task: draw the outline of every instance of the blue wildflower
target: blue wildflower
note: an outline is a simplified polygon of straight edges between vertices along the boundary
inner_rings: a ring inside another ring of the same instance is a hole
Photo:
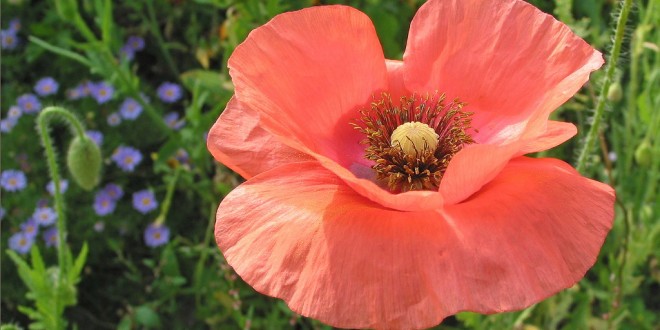
[[[57,214],[52,208],[48,207],[38,207],[33,214],[32,217],[40,226],[47,226],[53,224],[57,218]]]
[[[104,191],[99,191],[95,196],[93,207],[96,214],[100,216],[104,216],[110,214],[115,211],[116,205],[116,201]]]
[[[9,242],[9,248],[21,254],[25,254],[29,252],[34,242],[34,238],[29,236],[22,232],[18,232],[10,237]]]
[[[16,120],[21,117],[23,113],[20,107],[19,107],[15,105],[10,107],[7,114],[7,118]]]
[[[105,223],[102,221],[97,221],[94,225],[93,227],[96,232],[100,232],[104,231],[105,227]]]
[[[92,84],[90,90],[92,97],[96,100],[98,104],[103,104],[107,102],[112,98],[114,94],[114,90],[113,86],[106,82],[102,81],[97,83]]]
[[[141,190],[133,194],[133,205],[136,210],[143,214],[150,212],[158,207],[158,203],[156,200],[153,192],[149,190]]]
[[[121,146],[116,149],[111,158],[116,164],[119,167],[126,172],[132,172],[135,168],[142,160],[142,155],[139,150],[131,147],[125,146]]]
[[[9,30],[12,31],[16,32],[20,31],[22,25],[20,20],[19,18],[15,18],[9,21]]]
[[[1,172],[0,179],[0,185],[7,191],[13,192],[23,190],[27,185],[27,180],[25,175],[22,171],[18,170],[6,170]]]
[[[41,103],[37,97],[33,94],[22,94],[17,100],[17,103],[21,110],[26,114],[32,114],[36,113],[40,111],[42,107]]]
[[[120,124],[122,120],[120,115],[116,112],[114,112],[107,116],[107,122],[111,127],[115,127],[119,125]]]
[[[180,85],[174,83],[168,82],[164,82],[158,87],[157,92],[158,97],[163,101],[167,103],[173,103],[181,99],[182,95],[182,89]]]
[[[169,241],[170,237],[170,231],[168,227],[163,224],[151,223],[146,229],[144,233],[144,239],[147,246],[152,247],[157,247],[165,244]]]
[[[67,91],[67,98],[71,99],[72,100],[76,100],[90,95],[93,84],[89,82],[86,81]]]
[[[130,61],[134,59],[135,55],[135,50],[131,47],[128,45],[124,45],[120,50],[120,58],[126,60],[126,61]]]
[[[8,30],[1,30],[0,33],[0,37],[1,41],[0,44],[2,49],[12,50],[16,48],[18,45],[20,40],[16,32],[17,31]]]
[[[128,98],[123,101],[120,107],[119,112],[123,119],[130,120],[135,120],[141,113],[143,109],[139,102],[132,98]]]
[[[88,137],[96,144],[100,147],[102,145],[104,138],[104,137],[103,133],[97,130],[88,130],[85,132],[87,136]]]
[[[51,227],[43,233],[43,238],[46,246],[49,247],[57,246],[59,240],[58,239],[58,229],[55,227]]]
[[[0,120],[0,132],[4,133],[8,133],[11,132],[11,131],[17,123],[17,120],[12,118],[7,118]]]
[[[116,201],[122,198],[124,194],[124,193],[122,188],[118,185],[113,183],[109,183],[101,190],[104,192]]]
[[[132,50],[137,51],[143,50],[145,46],[145,42],[143,38],[138,36],[130,36],[127,40],[126,44],[125,45],[126,47],[130,47]]]
[[[180,129],[185,125],[185,119],[183,119],[179,120],[179,114],[176,112],[169,112],[164,116],[164,120],[166,124],[170,127],[175,130],[179,130]]]
[[[38,234],[39,225],[38,224],[34,219],[30,218],[24,222],[20,225],[21,230],[25,235],[30,237],[33,238]]]
[[[64,179],[61,179],[59,183],[59,192],[63,194],[67,191],[68,187],[68,180]],[[54,196],[55,192],[55,186],[53,181],[51,179],[46,186],[46,189],[51,196]]]
[[[59,88],[59,84],[54,78],[50,77],[45,77],[39,80],[38,80],[34,87],[35,92],[40,96],[45,96],[49,95],[56,94]]]

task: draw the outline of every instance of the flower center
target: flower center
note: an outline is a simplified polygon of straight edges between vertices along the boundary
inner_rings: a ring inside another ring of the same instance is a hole
[[[452,157],[466,145],[475,142],[469,133],[472,113],[463,110],[464,104],[457,99],[445,104],[445,94],[403,96],[400,100],[399,104],[395,104],[388,93],[383,93],[381,99],[374,98],[370,108],[360,110],[360,118],[352,125],[366,137],[361,143],[367,146],[364,157],[374,162],[372,168],[376,174],[376,179],[385,185],[393,192],[403,192],[413,190],[437,190]]]
[[[426,124],[419,122],[407,122],[399,126],[392,132],[391,139],[391,147],[399,147],[405,154],[414,156],[425,150],[435,151],[437,147],[439,137],[433,129]]]

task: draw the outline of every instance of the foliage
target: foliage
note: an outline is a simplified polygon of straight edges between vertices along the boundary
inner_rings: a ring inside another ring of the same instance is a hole
[[[217,202],[243,179],[213,160],[206,149],[205,135],[234,92],[226,67],[227,58],[250,31],[279,13],[319,4],[312,0],[153,0],[131,1],[91,0],[58,0],[48,1],[2,0],[2,30],[9,30],[13,19],[19,19],[16,49],[3,48],[1,104],[4,119],[23,94],[33,93],[36,82],[44,77],[52,77],[60,84],[57,93],[39,97],[43,107],[54,105],[68,109],[88,128],[104,135],[100,148],[104,166],[98,187],[89,192],[75,185],[73,176],[61,173],[71,183],[62,197],[66,205],[66,240],[59,250],[36,238],[28,259],[16,251],[3,252],[1,306],[3,329],[18,326],[53,329],[65,327],[52,324],[62,313],[68,326],[81,328],[264,329],[325,329],[329,327],[291,312],[282,301],[262,296],[240,280],[223,259],[212,238]],[[660,42],[660,0],[636,1],[623,34],[621,58],[612,74],[612,88],[602,88],[606,70],[593,73],[591,83],[552,116],[578,125],[578,138],[537,156],[575,161],[590,128],[599,97],[605,101],[602,122],[594,134],[594,146],[585,156],[583,174],[614,186],[617,192],[617,217],[596,264],[579,283],[523,311],[493,315],[462,313],[447,319],[438,329],[654,329],[660,322],[660,208],[658,189],[660,178]],[[17,192],[2,191],[2,245],[6,244],[38,207],[53,206],[55,200],[46,190],[50,172],[35,130],[36,116],[25,113],[2,138],[2,170],[16,169],[26,173],[27,187]],[[606,54],[610,54],[619,4],[608,0],[536,0],[530,2],[569,25],[579,35]],[[322,3],[342,3],[357,7],[372,18],[387,58],[401,59],[411,18],[423,0],[329,0]],[[98,212],[96,200],[112,182],[122,188],[125,196],[107,200],[105,206],[116,203],[108,213]],[[53,121],[50,130],[55,150],[67,150],[70,142],[66,128]],[[131,171],[118,159],[119,146],[130,146],[144,155]],[[154,194],[154,209],[132,205],[132,194],[144,190]],[[161,88],[166,81],[182,86],[182,97],[170,102]],[[121,110],[129,97],[143,112],[135,118],[121,117]],[[170,230],[164,243],[144,236],[152,225]],[[127,48],[131,35],[144,39],[144,49]],[[103,81],[114,88],[107,101],[98,94]],[[97,88],[82,97],[74,97],[85,88]],[[55,154],[58,164],[66,164],[66,157]],[[70,251],[81,251],[74,259]],[[122,119],[116,126],[111,118]]]

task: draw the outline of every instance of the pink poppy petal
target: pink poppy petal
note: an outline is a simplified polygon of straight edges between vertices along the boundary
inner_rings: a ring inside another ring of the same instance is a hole
[[[232,98],[228,103],[226,108],[208,133],[207,147],[216,160],[222,163],[247,179],[253,176],[278,166],[293,162],[306,161],[311,159],[311,157],[281,143],[272,135],[259,126],[259,118],[257,113],[240,104],[236,99]]]
[[[571,123],[552,121],[548,121],[545,132],[535,137],[527,139],[525,144],[518,153],[518,155],[546,150],[554,147],[566,141],[577,134],[577,128]]]
[[[456,260],[461,260],[456,266],[463,281],[455,284],[458,291],[480,293],[467,300],[462,308],[482,313],[490,313],[514,310],[524,308],[576,283],[596,261],[600,249],[613,222],[615,194],[612,188],[604,184],[583,177],[569,165],[557,159],[539,159],[520,157],[511,161],[497,177],[467,201],[446,208],[446,215],[462,248],[457,248]]]
[[[533,121],[532,129],[543,128],[550,112],[570,98],[588,79],[589,73],[599,68],[603,62],[602,55],[577,36],[565,25],[527,3],[519,0],[484,1],[478,0],[430,0],[421,7],[412,21],[404,61],[404,76],[407,87],[415,91],[430,91],[437,90],[447,93],[449,99],[457,97],[468,104],[466,110],[475,112],[473,124],[480,131],[473,137],[480,143],[507,143],[519,137],[527,128],[527,122]]]
[[[363,146],[358,143],[363,137],[349,123],[359,117],[357,109],[369,104],[372,96],[385,90],[387,86],[387,72],[383,52],[372,23],[366,15],[356,9],[345,6],[323,6],[304,9],[279,15],[263,26],[253,30],[245,41],[235,49],[228,63],[232,80],[236,87],[236,99],[260,115],[260,125],[272,133],[290,142],[290,146],[302,151],[310,150],[328,157],[346,166],[363,157]]]
[[[237,188],[224,199],[218,210],[215,232],[216,239],[228,262],[245,281],[262,293],[284,299],[293,311],[339,327],[362,328],[425,328],[435,325],[447,316],[463,310],[489,313],[524,308],[578,281],[594,262],[612,220],[614,195],[611,188],[580,176],[569,166],[559,161],[519,158],[511,162],[498,176],[470,199],[441,211],[401,212],[382,208],[357,194],[334,175],[314,162],[289,164],[257,176]]]
[[[480,189],[491,180],[497,176],[499,172],[503,169],[509,160],[517,154],[521,147],[521,142],[518,141],[513,143],[502,145],[476,144],[466,146],[453,157],[441,181],[439,190],[443,197],[446,204],[455,204],[467,198]]]
[[[410,96],[411,92],[406,89],[404,82],[403,73],[404,75],[403,63],[402,61],[394,60],[386,60],[386,66],[388,74],[388,86],[387,91],[390,95],[393,101],[400,100],[401,97],[406,96]]]

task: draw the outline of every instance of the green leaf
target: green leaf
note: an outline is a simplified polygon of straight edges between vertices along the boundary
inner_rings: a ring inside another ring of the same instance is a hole
[[[69,278],[69,282],[73,284],[77,283],[79,280],[79,276],[85,264],[88,253],[88,247],[87,242],[85,242],[71,269],[69,275],[68,273]]]
[[[138,323],[148,328],[157,328],[161,326],[161,321],[159,315],[150,307],[146,305],[142,305],[135,309],[135,318]]]

